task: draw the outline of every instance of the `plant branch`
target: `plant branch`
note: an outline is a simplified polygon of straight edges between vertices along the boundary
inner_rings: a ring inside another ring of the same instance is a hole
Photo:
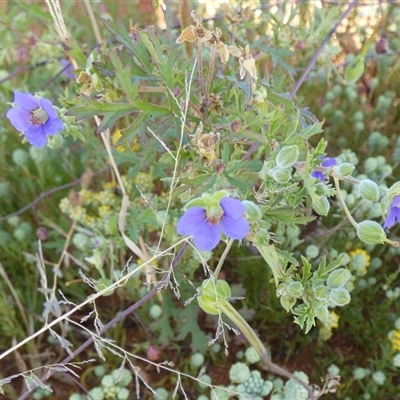
[[[349,5],[347,9],[343,12],[336,24],[332,27],[316,51],[299,79],[295,84],[288,98],[294,98],[296,94],[314,65],[320,54],[330,38],[337,29],[342,22],[357,4],[359,0],[353,0]]]
[[[115,325],[144,304],[160,291],[168,280],[171,272],[165,274],[162,278],[152,290],[147,293],[144,297],[129,307],[124,311],[120,313],[108,323],[100,330],[99,335],[103,334]],[[94,337],[92,336],[78,348],[69,356],[62,360],[60,364],[64,364],[69,362],[73,359],[94,342]],[[190,243],[185,242],[181,249],[175,257],[171,264],[171,268],[175,269],[178,263],[181,259],[186,251]],[[53,374],[53,371],[48,372],[42,376],[41,381],[44,382]],[[30,396],[30,392],[27,390],[20,396],[19,400],[24,400]],[[127,277],[122,278],[125,280]]]

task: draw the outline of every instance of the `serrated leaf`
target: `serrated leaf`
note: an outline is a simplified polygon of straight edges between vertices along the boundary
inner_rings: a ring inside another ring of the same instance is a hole
[[[131,104],[135,105],[136,100],[137,98],[138,90],[140,82],[133,83],[132,78],[132,72],[130,64],[124,66],[122,61],[119,55],[116,50],[111,50],[110,59],[116,71],[116,77],[131,103]]]
[[[162,63],[159,53],[158,55],[159,48],[155,45],[146,32],[140,32],[140,38],[152,57],[156,63],[160,64]]]
[[[141,41],[135,42],[133,40],[121,22],[120,26],[110,21],[106,25],[107,29],[115,36],[116,40],[125,45],[126,48],[137,57],[138,61],[142,64],[143,71],[148,73],[150,76],[152,73],[153,67],[149,58],[147,50]]]
[[[174,303],[171,296],[171,293],[166,291],[163,295],[163,312],[161,316],[155,321],[150,324],[150,330],[153,332],[159,332],[158,340],[160,344],[165,345],[169,344],[173,341],[175,337],[175,333],[170,324],[170,319],[178,316],[181,310],[176,310]]]
[[[68,116],[75,116],[77,121],[92,117],[96,115],[107,115],[105,114],[113,115],[117,113],[123,115],[124,112],[126,115],[136,110],[134,108],[131,104],[123,103],[100,103],[90,98],[86,98],[86,106],[81,106],[73,107],[65,113]]]
[[[322,127],[324,123],[324,121],[320,122],[318,122],[314,124],[309,126],[301,132],[300,131],[299,136],[304,138],[308,138],[316,134],[318,134],[322,132]]]
[[[134,121],[126,128],[120,131],[123,136],[122,141],[118,144],[116,145],[121,145],[125,143],[127,140],[131,147],[132,145],[133,147],[135,137],[139,135],[140,133],[140,126],[144,121],[146,117],[146,113],[143,113],[136,117],[135,117]]]
[[[196,302],[192,302],[186,306],[182,311],[181,309],[180,318],[182,322],[179,333],[176,339],[179,340],[184,340],[190,333],[191,337],[191,347],[192,351],[198,351],[203,353],[207,350],[209,338],[200,328],[197,322],[197,315],[199,309]]]

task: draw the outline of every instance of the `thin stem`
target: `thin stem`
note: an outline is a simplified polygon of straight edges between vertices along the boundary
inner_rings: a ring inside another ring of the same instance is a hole
[[[247,71],[246,74],[248,82],[249,90],[248,104],[249,106],[252,100],[253,90],[252,83],[252,77]]]
[[[305,80],[319,56],[325,46],[330,38],[338,27],[351,11],[357,4],[359,0],[353,0],[339,18],[338,22],[332,27],[314,54],[304,71],[299,80],[295,84],[288,98],[293,98]]]
[[[186,242],[186,239],[183,239],[172,246],[171,246],[162,252],[148,260],[130,272],[126,275],[115,282],[111,285],[96,293],[92,295],[80,304],[74,307],[63,315],[59,317],[47,324],[37,331],[1,354],[0,355],[0,360],[4,358],[11,353],[22,346],[30,341],[34,338],[42,334],[55,325],[62,321],[82,308],[86,305],[91,304],[95,300],[111,290],[115,290],[123,282],[124,282],[140,270],[146,267],[146,265],[152,263],[158,258],[169,253],[180,244]]]
[[[205,99],[207,102],[208,104],[208,99],[210,92],[211,82],[213,77],[213,73],[215,64],[215,47],[211,46],[210,62],[209,73],[206,86],[205,93]]]
[[[204,95],[204,87],[203,78],[204,80],[203,73],[203,69],[202,50],[202,43],[199,39],[197,40],[198,46],[198,58],[199,78],[199,85],[201,97],[205,96]]]
[[[119,314],[103,327],[100,331],[100,335],[104,333],[111,328],[117,323],[133,312],[138,308],[144,304],[154,296],[158,291],[162,289],[169,278],[170,274],[166,273],[153,289],[148,293],[141,299],[126,309],[126,310]],[[94,342],[94,337],[92,336],[78,348],[69,356],[64,359],[60,364],[65,364],[69,362],[73,359]],[[180,250],[174,259],[171,264],[171,268],[175,269],[178,263],[181,259],[186,251],[190,243],[185,242]],[[42,382],[46,381],[55,371],[51,370],[46,373],[41,379]],[[26,390],[18,400],[23,400],[30,396],[30,392]],[[127,279],[127,276],[123,278],[123,279]]]
[[[21,315],[23,321],[27,330],[27,333],[31,331],[29,322],[28,321],[24,308],[12,283],[9,278],[7,273],[4,268],[2,264],[0,262],[0,275],[3,279],[7,285],[12,295]]]
[[[233,243],[234,239],[229,239],[227,243],[227,245],[222,255],[214,272],[214,276],[218,279],[219,274],[225,260]]]
[[[272,372],[296,381],[307,390],[308,393],[311,400],[315,400],[313,389],[299,378],[270,360],[270,355],[261,341],[252,328],[229,302],[225,300],[218,303],[221,310],[240,330],[257,352],[260,355],[262,364],[265,368]]]
[[[89,16],[89,18],[91,22],[92,28],[96,38],[96,41],[100,44],[103,42],[99,27],[95,16],[93,10],[92,5],[90,1],[84,1],[84,4],[87,12]]]
[[[240,330],[257,352],[262,359],[266,359],[270,360],[270,356],[269,353],[263,344],[249,324],[247,322],[229,302],[225,300],[219,302],[219,306],[221,310]]]
[[[340,186],[339,184],[339,180],[335,177],[333,177],[335,185],[336,191],[337,192],[336,194],[339,200],[344,211],[346,216],[352,225],[353,225],[356,229],[358,225],[357,223],[352,216],[341,194]]]
[[[21,214],[29,209],[34,207],[35,205],[48,196],[61,190],[75,186],[81,183],[85,178],[83,175],[82,177],[75,180],[66,184],[56,187],[45,192],[41,194],[34,200],[22,208],[15,212],[0,218],[0,222],[4,221],[10,218]],[[108,171],[111,167],[105,167],[91,174],[92,177],[96,176],[104,172]]]

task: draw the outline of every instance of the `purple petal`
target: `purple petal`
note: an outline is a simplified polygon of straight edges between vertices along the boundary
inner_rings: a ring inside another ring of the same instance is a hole
[[[30,112],[24,109],[20,108],[16,107],[18,108],[13,108],[8,111],[6,115],[10,122],[18,131],[23,132],[27,131],[32,125],[30,122]]]
[[[38,126],[34,125],[31,125],[31,126],[28,130],[24,132],[26,138],[30,144],[36,146],[34,147],[40,148],[44,147],[47,141],[47,137],[43,127],[43,125]]]
[[[219,225],[213,225],[209,223],[205,223],[207,224],[203,225],[201,230],[194,234],[193,241],[196,248],[203,251],[210,251],[215,248],[218,244],[221,238],[220,228]]]
[[[44,130],[47,135],[54,135],[58,132],[63,129],[63,125],[62,121],[57,118],[55,119],[47,120],[43,127]]]
[[[384,223],[383,228],[389,228],[394,225],[395,221],[396,213],[396,211],[392,209],[390,209],[389,213]]]
[[[194,235],[203,229],[204,229],[205,225],[208,225],[206,212],[204,208],[198,207],[192,207],[185,212],[178,222],[177,227],[177,232],[182,235]]]
[[[244,238],[249,232],[249,225],[248,221],[244,218],[232,218],[228,215],[224,215],[220,222],[220,226],[222,231],[227,237],[240,240]]]
[[[20,107],[28,111],[32,111],[40,107],[39,104],[38,99],[36,98],[32,95],[28,93],[24,93],[16,91],[14,91],[14,102]]]
[[[58,118],[58,117],[57,113],[52,104],[50,100],[44,98],[40,98],[39,101],[40,107],[44,110],[46,114],[49,119],[54,119]]]
[[[335,158],[325,157],[324,156],[322,163],[320,164],[324,167],[329,167],[337,165],[337,160]]]
[[[74,68],[67,59],[62,59],[61,58],[60,63],[63,69],[62,73],[68,78],[71,79],[75,79],[75,75],[72,73],[74,70]]]
[[[391,207],[400,207],[400,195],[396,195],[393,199]]]
[[[220,200],[220,205],[224,211],[224,215],[231,217],[231,218],[236,219],[242,217],[245,212],[245,207],[241,201],[227,197],[225,197]]]
[[[396,222],[400,223],[400,195],[396,195],[393,199],[392,203],[390,207],[389,213],[384,223],[383,228],[389,228],[393,226]]]
[[[319,171],[313,171],[311,174],[311,176],[317,179],[318,179],[323,182],[325,181],[325,176],[323,172]]]

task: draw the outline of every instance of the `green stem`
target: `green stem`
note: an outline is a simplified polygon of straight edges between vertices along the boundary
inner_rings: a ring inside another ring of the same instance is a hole
[[[346,216],[352,225],[353,225],[356,229],[358,225],[357,223],[352,216],[347,206],[344,201],[343,197],[342,197],[340,188],[339,181],[336,177],[333,177],[337,194],[337,196],[341,204]]]
[[[263,344],[254,331],[250,326],[232,305],[228,301],[224,300],[219,300],[219,307],[222,312],[236,325],[254,348],[263,360],[267,360],[270,361],[270,357],[269,353]]]
[[[306,389],[311,400],[316,400],[312,387],[288,371],[271,361],[269,353],[254,331],[250,326],[232,305],[226,300],[219,300],[218,304],[219,308],[240,330],[261,357],[261,366],[271,372],[276,373],[289,379],[293,379]]]
[[[233,239],[229,239],[227,243],[227,245],[223,253],[220,258],[217,266],[214,272],[214,276],[218,279],[219,274],[221,270],[223,264],[227,256],[232,245],[234,240]]]
[[[250,106],[252,101],[253,93],[253,89],[252,85],[253,85],[252,81],[252,77],[247,71],[246,73],[247,78],[248,82],[249,90],[248,103],[247,101],[248,106]]]

